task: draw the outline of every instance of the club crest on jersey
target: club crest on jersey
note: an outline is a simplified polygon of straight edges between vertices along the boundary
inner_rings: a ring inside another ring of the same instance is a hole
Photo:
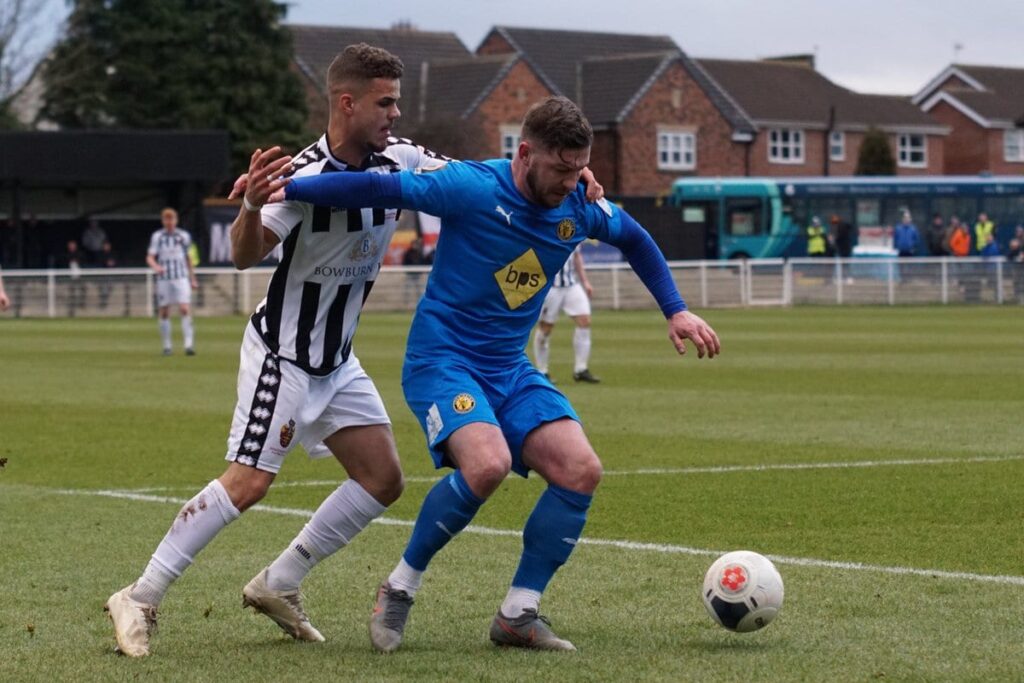
[[[377,257],[380,252],[380,247],[371,236],[364,236],[361,240],[357,241],[353,246],[348,255],[351,260],[356,261],[361,261]]]
[[[575,235],[576,229],[575,223],[572,219],[566,218],[559,222],[556,232],[559,239],[563,241],[567,241]]]
[[[290,418],[288,425],[282,425],[280,433],[280,446],[287,449],[293,438],[295,433],[295,421]]]
[[[530,299],[545,287],[548,282],[535,251],[531,248],[514,260],[494,273],[497,283],[503,294],[510,309],[514,310]]]
[[[453,399],[453,409],[460,414],[464,414],[473,410],[475,406],[475,399],[471,394],[465,393],[460,393]]]

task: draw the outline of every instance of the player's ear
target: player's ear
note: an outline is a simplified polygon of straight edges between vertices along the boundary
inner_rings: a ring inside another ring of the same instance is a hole
[[[520,160],[524,162],[528,162],[532,150],[528,140],[522,139],[517,150],[517,154]]]
[[[339,110],[346,115],[351,115],[354,110],[355,98],[353,94],[349,92],[342,92],[336,96],[338,102]]]

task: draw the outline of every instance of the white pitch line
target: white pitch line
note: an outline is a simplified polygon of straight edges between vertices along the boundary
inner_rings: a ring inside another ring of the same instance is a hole
[[[872,564],[775,555],[766,555],[778,564],[818,568],[874,572],[896,575],[909,575],[1019,586],[1024,586],[1024,576],[979,574],[975,573]],[[583,537],[578,544],[599,547],[609,547],[623,550],[697,556],[717,557],[726,551],[676,545]],[[137,493],[129,491],[73,489],[48,489],[54,493],[63,495],[96,496],[150,502],[184,504],[188,499]],[[250,509],[257,511],[306,518],[312,517],[314,511],[302,509],[271,506],[259,504]],[[464,531],[472,534],[496,537],[521,537],[523,532],[470,525]],[[381,517],[374,520],[375,523],[390,526],[413,527],[414,521]]]
[[[962,458],[929,458],[909,459],[829,462],[817,463],[784,463],[752,465],[686,467],[680,468],[643,468],[631,470],[605,470],[603,474],[607,476],[642,476],[708,474],[725,474],[746,472],[789,471],[874,468],[879,467],[918,466],[988,463],[1024,460],[1024,455],[1008,455],[1006,456],[981,456]],[[272,488],[338,486],[342,480],[313,480],[280,482],[274,484]],[[158,487],[130,489],[132,493],[152,493],[187,489],[187,485],[177,487]],[[404,480],[408,483],[434,483],[442,477],[420,476],[407,476]]]

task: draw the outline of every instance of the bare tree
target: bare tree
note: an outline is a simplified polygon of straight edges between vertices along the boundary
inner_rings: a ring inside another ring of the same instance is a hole
[[[46,3],[35,0],[0,0],[0,107],[11,97],[29,74],[39,58],[38,54],[30,45],[37,28],[36,22],[46,7]]]

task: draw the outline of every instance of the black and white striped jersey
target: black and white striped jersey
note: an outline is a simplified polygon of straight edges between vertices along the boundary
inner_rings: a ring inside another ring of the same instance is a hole
[[[291,361],[308,373],[320,376],[328,374],[347,360],[362,307],[371,290],[397,224],[399,209],[373,209],[347,210],[292,201],[263,206],[261,223],[279,237],[283,244],[283,256],[269,284],[267,294],[252,317],[252,323],[270,349],[279,356]],[[433,170],[444,165],[448,160],[404,139],[391,138],[384,152],[371,154],[359,168],[333,157],[325,134],[293,159],[294,176],[302,176],[334,172],[392,173],[407,169]]]
[[[569,257],[563,266],[555,276],[552,285],[554,287],[568,287],[577,283],[577,278],[575,262],[575,255],[580,248],[578,245],[575,250]]]
[[[157,276],[159,280],[170,280],[185,279],[189,278],[188,259],[188,249],[192,242],[190,234],[181,228],[175,228],[172,232],[162,229],[155,231],[152,235],[147,253],[155,257],[156,261],[164,270],[163,274]]]

